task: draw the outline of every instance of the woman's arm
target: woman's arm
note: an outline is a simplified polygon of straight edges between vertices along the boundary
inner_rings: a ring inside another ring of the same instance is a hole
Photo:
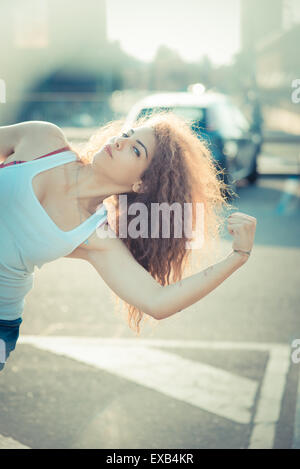
[[[45,144],[45,139],[51,139],[51,141],[55,138],[58,146],[61,144],[65,144],[66,140],[62,130],[57,126],[49,122],[39,121],[28,121],[7,126],[0,126],[0,159],[4,160],[14,153],[22,145],[29,143],[33,146],[36,145],[38,148],[41,144]]]
[[[169,285],[162,288],[159,296],[154,304],[154,309],[157,319],[164,319],[184,309],[200,300],[220,285],[227,278],[247,261],[247,258],[243,257],[239,254],[235,252],[231,252],[223,259],[217,263],[201,271],[178,282]]]
[[[245,263],[248,257],[234,252],[227,255],[224,259],[202,271],[170,285],[162,286],[137,262],[131,253],[118,237],[105,239],[105,250],[94,249],[87,252],[86,259],[98,272],[108,286],[122,299],[158,320],[166,318],[193,304],[201,299],[218,286],[235,271]]]
[[[162,288],[158,282],[137,262],[129,250],[119,238],[113,239],[105,239],[105,247],[102,251],[96,249],[85,251],[86,259],[97,271],[105,282],[121,299],[134,306],[140,309],[145,313],[152,316],[156,317],[153,307],[153,298],[159,294]]]
[[[200,300],[217,287],[228,277],[247,261],[240,254],[233,252],[219,262],[198,273],[170,285],[162,286],[137,262],[122,241],[117,240],[123,245],[113,250],[97,251],[89,251],[87,257],[88,262],[95,268],[108,286],[123,300],[135,306],[156,319],[164,319],[184,309]]]
[[[0,157],[2,160],[10,156],[15,151],[15,147],[18,145],[20,138],[20,128],[17,123],[17,125],[5,126],[1,126],[0,129]]]

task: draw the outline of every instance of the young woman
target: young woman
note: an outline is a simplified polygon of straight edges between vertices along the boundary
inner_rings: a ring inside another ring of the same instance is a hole
[[[70,146],[60,128],[48,122],[33,121],[0,127],[0,241],[0,369],[4,364],[17,342],[26,295],[33,286],[34,268],[61,257],[79,258],[91,263],[118,298],[123,300],[128,309],[129,324],[139,332],[139,324],[144,314],[159,320],[169,317],[203,298],[246,262],[252,249],[256,227],[256,218],[237,211],[225,220],[222,209],[230,207],[223,192],[224,186],[209,150],[182,119],[170,112],[139,121],[133,129],[123,129],[123,121],[112,122],[101,128],[90,140],[86,146],[76,150]],[[182,279],[184,268],[193,248],[186,243],[194,238],[183,231],[181,236],[174,235],[179,221],[170,215],[170,236],[163,236],[160,225],[156,236],[152,236],[151,223],[155,221],[151,211],[153,204],[192,205],[191,218],[193,231],[197,223],[196,205],[201,204],[204,222],[201,227],[204,244],[197,252],[201,255],[218,239],[222,225],[227,221],[227,229],[233,237],[232,251],[222,260],[195,274]],[[135,236],[129,230],[125,236],[120,234],[120,220],[133,221],[133,204],[138,202],[145,207],[149,223],[146,234]],[[120,195],[126,196],[126,209],[120,203]]]

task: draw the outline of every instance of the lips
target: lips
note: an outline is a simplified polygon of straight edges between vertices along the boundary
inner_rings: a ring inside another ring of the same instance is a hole
[[[112,153],[111,148],[109,145],[107,145],[106,144],[105,149],[109,154],[111,158],[112,157]]]

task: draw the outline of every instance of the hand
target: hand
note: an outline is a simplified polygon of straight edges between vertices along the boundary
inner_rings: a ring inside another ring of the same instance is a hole
[[[234,238],[232,246],[232,249],[240,250],[245,251],[251,251],[253,246],[256,228],[256,218],[245,214],[241,212],[236,212],[228,217],[228,231]],[[248,257],[247,254],[243,255]]]

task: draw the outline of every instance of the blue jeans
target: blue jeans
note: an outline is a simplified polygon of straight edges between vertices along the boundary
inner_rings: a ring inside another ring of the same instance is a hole
[[[9,356],[11,351],[15,350],[16,343],[19,337],[19,329],[22,322],[22,318],[19,318],[15,320],[0,320],[0,371],[5,367],[5,363]]]

